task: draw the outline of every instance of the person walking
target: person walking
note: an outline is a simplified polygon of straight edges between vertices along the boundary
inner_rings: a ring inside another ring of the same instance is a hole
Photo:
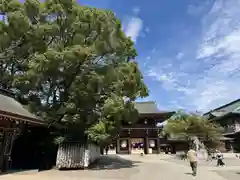
[[[109,148],[108,144],[105,148],[105,152],[107,156],[108,154]]]
[[[217,161],[217,166],[224,166],[225,164],[223,161],[223,154],[218,150],[216,155]]]
[[[192,148],[191,147],[187,153],[187,157],[190,163],[190,168],[191,166],[193,176],[196,176],[197,172],[197,152]]]

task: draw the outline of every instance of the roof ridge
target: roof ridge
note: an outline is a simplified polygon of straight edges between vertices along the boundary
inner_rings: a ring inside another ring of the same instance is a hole
[[[27,121],[28,118],[36,120],[44,122],[43,121],[40,117],[39,117],[32,113],[28,110],[18,101],[13,97],[4,95],[0,93],[0,100],[4,103],[0,103],[0,114],[5,113],[13,115],[17,117],[25,117]]]
[[[206,115],[214,111],[216,111],[220,109],[235,103],[239,101],[240,101],[240,97],[239,99],[237,99],[226,104],[222,105],[218,107],[203,114],[204,115]]]
[[[156,102],[154,101],[142,101],[138,102],[134,102],[138,104],[143,104],[152,103],[156,104]]]

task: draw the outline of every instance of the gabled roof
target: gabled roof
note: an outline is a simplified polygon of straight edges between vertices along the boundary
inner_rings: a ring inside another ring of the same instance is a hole
[[[224,116],[230,113],[240,113],[240,99],[238,99],[236,100],[221,106],[202,115],[205,116],[207,118],[211,118],[211,116],[215,117],[219,117]]]
[[[156,103],[153,101],[148,101],[144,102],[135,102],[135,107],[138,111],[140,115],[158,115],[162,116],[163,115],[169,116],[175,113],[176,112],[164,111],[160,111],[157,107]]]
[[[211,113],[211,117],[207,118],[210,120],[214,120],[213,119],[216,121],[223,120],[228,120],[226,118],[233,116],[235,117],[238,116],[239,117],[240,116],[240,112],[230,112],[222,114]]]
[[[17,101],[12,97],[7,95],[6,92],[7,91],[1,90],[0,93],[0,115],[10,117],[17,119],[22,120],[29,122],[41,124],[46,124],[40,118],[34,115],[27,110]]]
[[[147,114],[158,113],[160,112],[157,107],[155,103],[156,102],[150,101],[146,102],[136,102],[135,104],[135,108],[138,110],[139,114]]]

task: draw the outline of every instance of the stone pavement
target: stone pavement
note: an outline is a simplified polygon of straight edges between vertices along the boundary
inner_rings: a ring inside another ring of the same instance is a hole
[[[53,170],[40,172],[32,171],[23,172],[0,176],[1,180],[38,180],[42,179],[47,180],[110,180],[145,180],[149,179],[154,180],[189,180],[193,179],[204,180],[237,180],[235,178],[240,177],[240,175],[236,173],[240,170],[239,166],[234,166],[235,177],[231,174],[228,174],[230,170],[230,166],[224,170],[224,168],[209,168],[209,166],[199,166],[198,173],[197,177],[193,177],[190,173],[191,173],[191,169],[189,168],[188,163],[178,160],[175,162],[172,161],[172,156],[150,155],[141,157],[140,155],[123,155],[121,156],[111,155],[108,156],[104,156],[99,160],[98,165],[93,165],[89,170],[67,171],[63,171]]]

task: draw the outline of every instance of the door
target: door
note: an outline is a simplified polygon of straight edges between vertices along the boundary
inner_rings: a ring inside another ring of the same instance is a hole
[[[134,154],[139,154],[143,152],[144,152],[144,138],[132,138],[131,141],[131,153]]]

